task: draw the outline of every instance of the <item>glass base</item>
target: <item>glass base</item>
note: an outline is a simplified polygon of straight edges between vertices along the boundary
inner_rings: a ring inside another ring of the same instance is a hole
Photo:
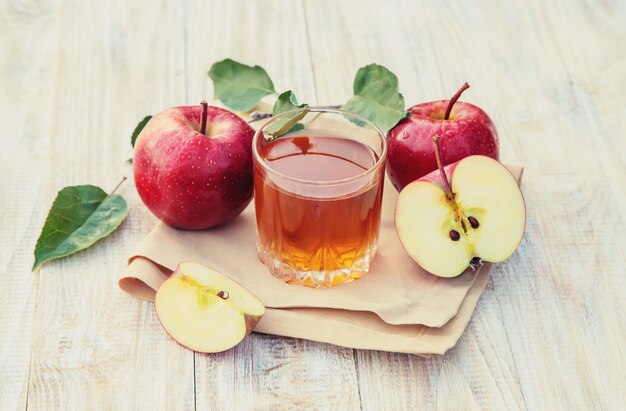
[[[259,259],[268,269],[272,275],[288,283],[316,288],[324,286],[328,287],[332,287],[358,279],[368,272],[377,248],[377,243],[373,242],[370,246],[366,248],[362,258],[356,260],[348,267],[336,270],[301,271],[277,257],[273,256],[270,251],[257,244],[257,254]]]

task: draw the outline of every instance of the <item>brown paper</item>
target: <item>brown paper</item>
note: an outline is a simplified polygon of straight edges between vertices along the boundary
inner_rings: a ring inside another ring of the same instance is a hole
[[[367,275],[356,281],[333,288],[312,288],[287,284],[271,275],[256,257],[256,228],[253,203],[232,223],[211,230],[199,231],[176,230],[161,223],[139,244],[119,282],[121,288],[134,297],[153,301],[155,291],[181,261],[189,260],[205,264],[229,276],[257,295],[268,309],[254,331],[259,332],[320,341],[348,347],[411,353],[423,355],[442,354],[456,343],[467,325],[479,297],[487,282],[491,264],[486,264],[474,271],[469,270],[456,278],[446,279],[436,277],[424,271],[406,254],[396,234],[393,218],[393,211],[397,193],[390,183],[386,180],[378,252]],[[508,167],[519,181],[522,173],[522,167]]]
[[[415,354],[426,357],[432,354],[442,354],[455,345],[469,322],[471,315],[488,280],[488,270],[483,270],[478,276],[466,296],[456,316],[444,326],[440,328],[434,328],[421,325],[391,325],[384,322],[376,315],[370,312],[313,308],[268,309],[255,328],[255,332],[319,341],[351,348],[379,350]],[[171,271],[166,269],[143,257],[136,257],[130,263],[119,282],[121,288],[133,297],[153,301],[156,290],[168,277]]]

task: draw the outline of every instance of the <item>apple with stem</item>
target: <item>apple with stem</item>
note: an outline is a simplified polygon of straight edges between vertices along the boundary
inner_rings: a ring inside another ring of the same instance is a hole
[[[498,135],[493,122],[483,110],[472,104],[458,101],[461,95],[469,86],[466,82],[450,100],[433,101],[416,105],[408,109],[409,116],[400,121],[394,128],[389,131],[388,138],[387,174],[398,192],[411,182],[437,169],[437,165],[431,139],[433,135],[441,135],[441,150],[444,162],[449,165],[471,155],[484,155],[498,160],[499,156]]]
[[[484,261],[491,262],[501,262],[510,257],[519,246],[525,230],[526,214],[524,200],[517,181],[506,167],[490,157],[479,155],[470,156],[445,167],[441,152],[439,135],[431,138],[438,167],[435,171],[409,184],[400,192],[395,208],[395,225],[400,240],[410,257],[421,267],[432,274],[442,277],[454,277]]]
[[[252,156],[251,146],[254,130],[242,119],[228,110],[210,106],[204,100],[201,105],[170,108],[153,116],[136,139],[134,161],[134,173],[137,190],[142,200],[154,215],[170,226],[186,229],[205,229],[226,223],[241,213],[252,199],[253,191]]]
[[[163,327],[172,338],[182,345],[198,352],[209,353],[221,352],[232,348],[244,339],[252,330],[265,311],[264,305],[253,295],[239,284],[218,272],[203,265],[191,262],[182,262],[170,277],[161,285],[156,294],[155,301],[156,312]]]

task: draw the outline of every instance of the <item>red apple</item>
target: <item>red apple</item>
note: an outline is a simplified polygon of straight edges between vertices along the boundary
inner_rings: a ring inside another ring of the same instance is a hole
[[[410,115],[388,132],[388,142],[387,171],[391,181],[398,191],[402,190],[406,185],[437,169],[437,165],[432,142],[432,135],[441,135],[441,147],[444,163],[451,164],[471,155],[483,155],[499,160],[499,148],[497,131],[491,119],[482,109],[469,103],[457,102],[460,94],[470,86],[466,82],[452,99],[424,103],[413,106],[408,111]]]
[[[134,173],[137,190],[142,200],[154,215],[170,226],[186,229],[205,229],[226,223],[241,213],[251,201],[253,190],[252,159],[251,144],[254,131],[247,123],[232,112],[216,107],[209,107],[204,101],[202,105],[177,107],[166,110],[156,115],[149,121],[136,140],[134,160]]]
[[[524,199],[517,182],[507,168],[492,158],[479,155],[470,156],[444,167],[440,154],[439,135],[432,138],[439,169],[409,184],[400,193],[396,202],[395,223],[398,236],[404,248],[420,267],[433,274],[442,277],[454,277],[460,275],[469,267],[474,267],[482,262],[501,262],[510,257],[519,246],[524,234],[526,218]]]

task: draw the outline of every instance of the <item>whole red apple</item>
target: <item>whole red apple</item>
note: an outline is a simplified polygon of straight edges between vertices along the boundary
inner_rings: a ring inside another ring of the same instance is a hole
[[[471,155],[483,155],[499,160],[499,148],[497,131],[491,119],[482,109],[469,103],[457,102],[461,93],[470,86],[466,82],[452,99],[424,103],[413,106],[408,111],[410,115],[388,132],[388,142],[387,171],[391,181],[398,191],[413,181],[437,169],[437,164],[431,138],[436,135],[440,135],[443,160],[446,164],[451,164]]]
[[[232,112],[216,107],[210,107],[204,102],[197,106],[185,106],[168,109],[156,115],[149,121],[136,140],[134,159],[134,173],[137,190],[142,200],[154,215],[170,226],[187,229],[205,229],[226,223],[241,213],[250,202],[253,192],[252,158],[251,144],[254,131],[247,123]]]

